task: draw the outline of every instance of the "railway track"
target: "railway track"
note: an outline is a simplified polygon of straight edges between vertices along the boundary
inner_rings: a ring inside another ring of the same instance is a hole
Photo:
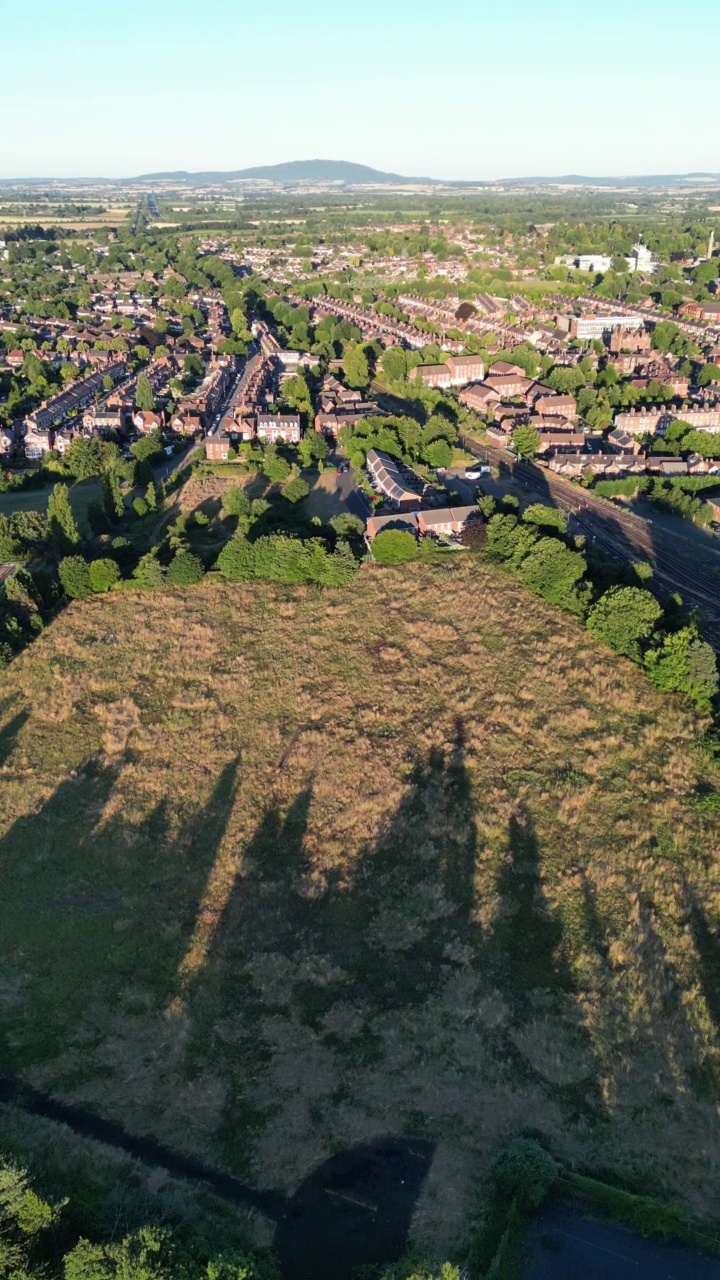
[[[505,449],[491,447],[481,447],[465,438],[463,447],[477,456],[488,455],[491,460],[509,466],[513,475],[533,488],[542,498],[543,492],[575,522],[577,526],[611,557],[622,564],[635,554],[652,563],[655,579],[661,591],[669,595],[678,593],[685,604],[700,608],[703,614],[703,629],[707,639],[720,649],[720,550],[710,545],[706,548],[679,533],[675,533],[636,514],[623,511],[609,501],[592,495],[528,462],[518,460]]]

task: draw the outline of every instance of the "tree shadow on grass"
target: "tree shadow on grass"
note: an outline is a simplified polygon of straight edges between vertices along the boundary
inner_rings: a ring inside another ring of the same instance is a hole
[[[71,777],[63,781],[39,810],[17,820],[0,842],[0,869],[5,887],[0,904],[0,961],[11,981],[19,982],[23,1001],[7,1001],[2,1021],[7,1033],[5,1043],[14,1047],[5,1066],[20,1068],[59,1057],[72,1045],[91,1006],[114,1009],[124,988],[130,985],[158,993],[171,990],[195,920],[202,889],[217,852],[234,799],[236,761],[224,767],[206,803],[171,835],[168,797],[160,801],[139,821],[130,823],[122,809],[106,819],[120,771],[93,758]],[[92,1072],[93,1055],[78,1055],[78,1072]]]
[[[547,906],[541,876],[540,851],[532,819],[529,814],[511,815],[508,832],[508,853],[496,883],[496,892],[502,905],[488,947],[488,959],[497,985],[521,1017],[529,1012],[532,994],[539,991],[551,993],[573,993],[573,979],[563,953],[563,928]]]
[[[11,755],[15,747],[18,735],[29,718],[29,712],[24,709],[15,714],[0,730],[0,768],[4,765]]]

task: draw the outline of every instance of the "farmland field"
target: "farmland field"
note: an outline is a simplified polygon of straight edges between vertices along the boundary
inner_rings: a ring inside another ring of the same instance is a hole
[[[120,592],[75,603],[1,676],[0,687],[0,1023],[4,1071],[262,1186],[290,1194],[315,1166],[337,1151],[388,1132],[432,1138],[438,1147],[415,1217],[413,1236],[442,1250],[458,1238],[477,1209],[478,1180],[510,1137],[532,1128],[570,1165],[676,1199],[710,1221],[720,1197],[720,997],[720,878],[716,858],[720,825],[687,803],[696,786],[719,781],[698,743],[702,726],[680,701],[659,695],[636,668],[593,644],[587,632],[498,572],[460,561],[401,569],[364,565],[352,587],[336,591],[209,583],[190,591]]]

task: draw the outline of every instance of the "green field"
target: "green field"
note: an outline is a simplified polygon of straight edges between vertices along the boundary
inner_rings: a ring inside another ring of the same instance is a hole
[[[436,1138],[438,1150],[413,1223],[414,1238],[442,1252],[461,1236],[476,1211],[479,1179],[508,1140],[524,1128],[536,1131],[567,1165],[678,1201],[713,1222],[720,1194],[720,1059],[718,818],[704,818],[687,801],[697,784],[719,782],[697,745],[702,726],[680,701],[658,695],[635,667],[593,644],[587,632],[495,570],[459,562],[394,570],[364,564],[352,587],[338,591],[210,583],[189,591],[113,593],[72,604],[0,679],[0,1021],[4,1071],[263,1185],[289,1192],[327,1155],[381,1133],[403,1132]]]
[[[33,511],[46,512],[49,495],[52,491],[52,484],[44,488],[15,491],[0,494],[0,514],[8,516],[17,511]],[[76,482],[69,489],[71,503],[75,517],[83,534],[88,531],[87,518],[87,509],[90,503],[101,498],[101,484],[99,478],[92,478],[87,480]]]

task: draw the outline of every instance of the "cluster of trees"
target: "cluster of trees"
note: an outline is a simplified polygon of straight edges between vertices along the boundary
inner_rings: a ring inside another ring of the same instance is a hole
[[[38,1193],[26,1169],[0,1155],[0,1274],[8,1280],[275,1280],[276,1272],[271,1255],[241,1251],[228,1238],[212,1245],[200,1231],[195,1232],[176,1215],[176,1226],[159,1225],[166,1206],[148,1199],[148,1215],[156,1220],[126,1233],[108,1235],[107,1229],[94,1220],[85,1203]]]
[[[681,623],[677,609],[666,612],[653,593],[641,584],[652,574],[648,565],[626,567],[618,580],[608,585],[607,571],[594,572],[581,548],[567,537],[564,513],[543,504],[532,504],[520,518],[511,510],[493,510],[494,500],[486,496],[480,500],[485,514],[489,515],[485,554],[488,559],[517,574],[522,582],[537,594],[583,619],[591,634],[621,654],[644,666],[651,680],[661,689],[683,692],[703,708],[709,708],[718,690],[718,673],[713,649],[701,638],[696,618]]]
[[[304,539],[281,533],[262,536],[252,543],[244,533],[236,533],[221,551],[217,564],[226,579],[233,582],[257,579],[290,583],[315,583],[325,586],[341,586],[351,582],[359,564],[348,545],[340,540],[331,552],[322,537]]]
[[[273,501],[262,499],[250,500],[242,488],[231,488],[224,497],[222,514],[236,518],[235,532],[219,554],[217,567],[228,581],[245,581],[253,578],[294,583],[313,582],[326,586],[341,586],[351,581],[357,569],[362,550],[363,522],[349,513],[333,518],[327,526],[309,520],[297,506],[308,491],[304,481],[298,477],[288,483]],[[296,492],[292,486],[304,486]]]
[[[454,447],[458,437],[457,425],[445,415],[438,413],[430,416],[424,426],[408,416],[370,416],[351,426],[347,425],[340,428],[339,439],[352,465],[360,468],[364,466],[367,453],[373,448],[378,449],[397,459],[412,463],[423,462],[432,467],[446,467],[451,465]]]

